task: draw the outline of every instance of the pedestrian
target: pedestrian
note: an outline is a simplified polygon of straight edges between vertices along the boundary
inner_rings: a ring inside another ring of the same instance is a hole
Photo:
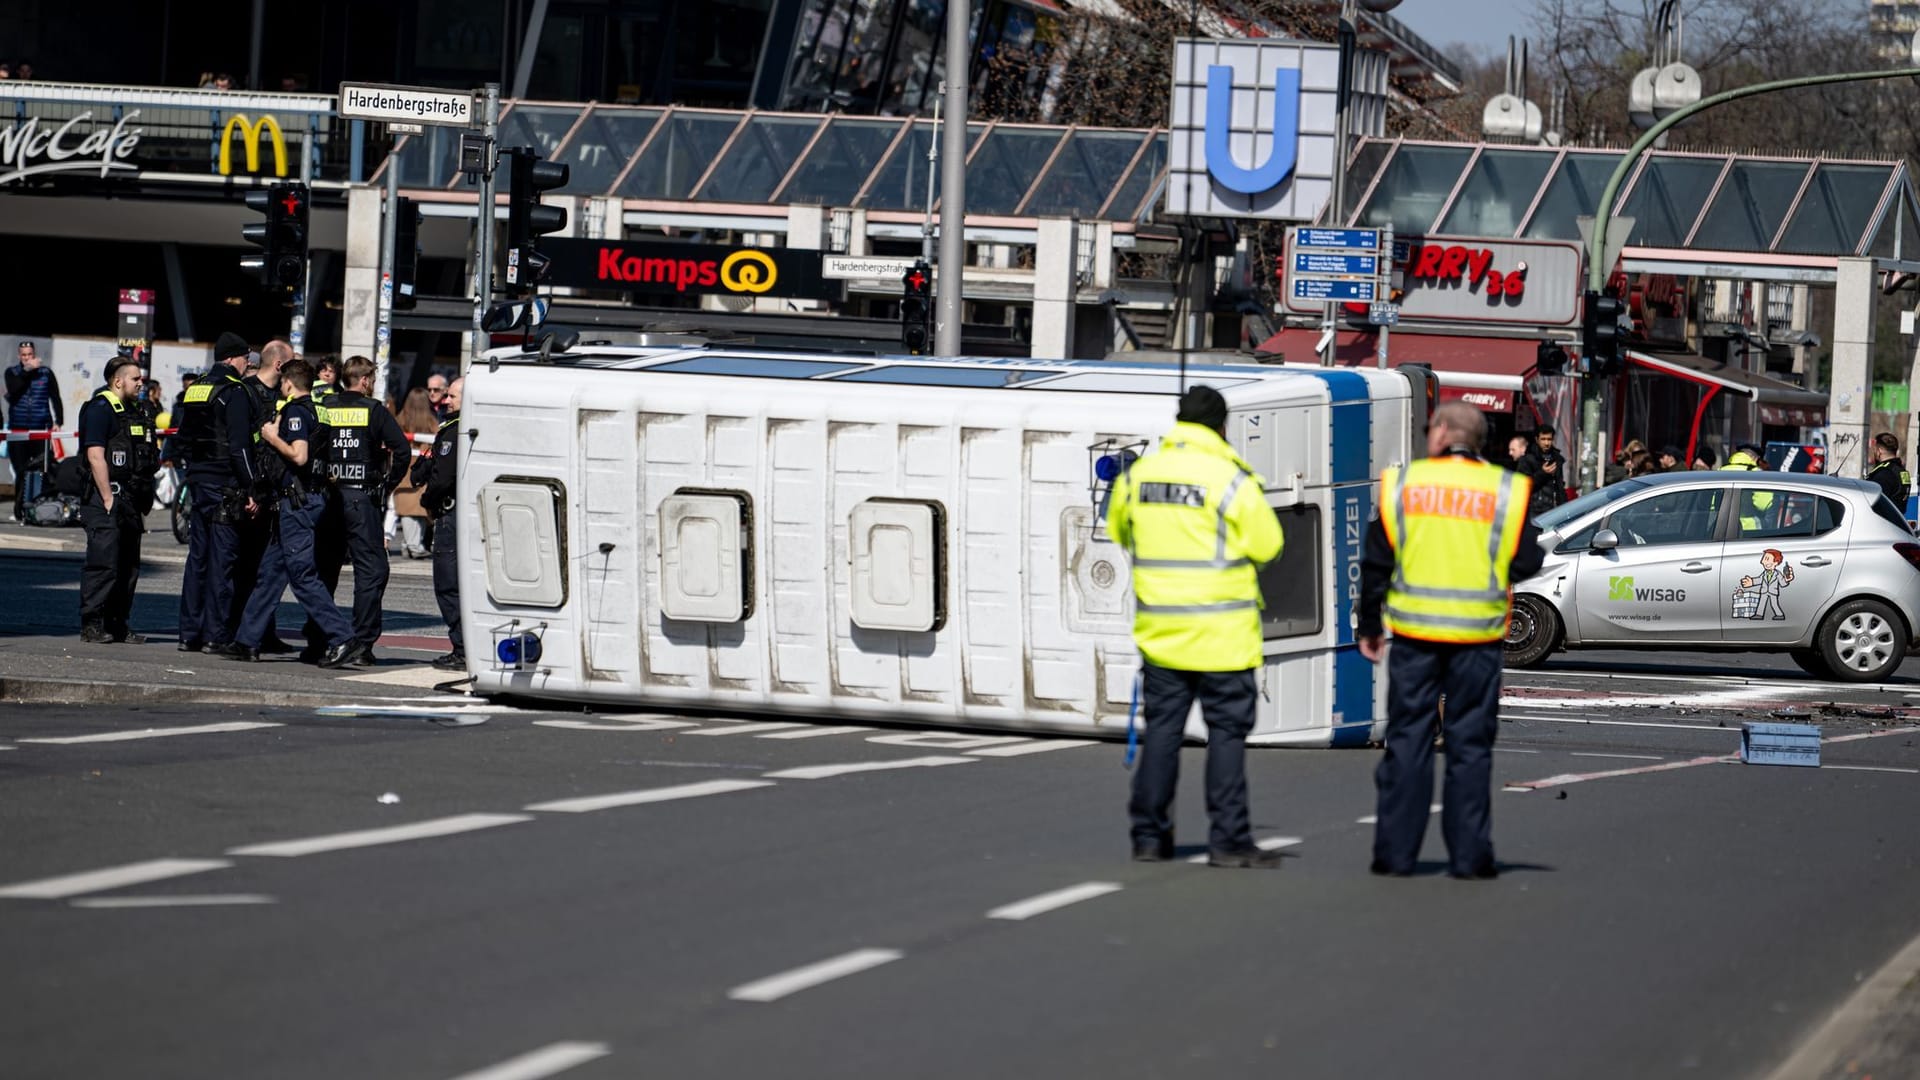
[[[321,475],[324,504],[315,526],[314,545],[316,569],[320,582],[330,597],[336,595],[341,570],[346,557],[347,541],[340,493]],[[330,354],[319,358],[310,397],[316,412],[324,422],[324,408],[337,394],[339,359]],[[302,634],[305,644],[298,657],[302,663],[317,664],[323,659],[329,644],[324,633],[310,615],[303,626]]]
[[[429,404],[437,419],[444,420],[448,414],[454,410],[447,400],[450,383],[445,375],[436,372],[429,375],[425,388]]]
[[[456,503],[459,442],[459,414],[465,380],[456,378],[449,384],[446,394],[447,412],[436,434],[430,456],[413,466],[423,485],[420,503],[433,520],[432,551],[433,582],[437,606],[448,627],[451,651],[433,661],[434,667],[446,670],[464,670],[466,666],[459,591],[457,536],[458,516]]]
[[[23,339],[17,342],[17,361],[4,375],[9,429],[12,433],[51,432],[64,425],[64,407],[57,377],[52,370],[44,366],[33,341]],[[14,479],[14,519],[25,523],[29,505],[43,492],[49,443],[43,439],[23,440],[9,440],[7,452]]]
[[[1882,432],[1875,437],[1872,449],[1873,462],[1865,477],[1878,485],[1904,518],[1912,486],[1912,477],[1901,458],[1899,439],[1890,432]]]
[[[253,494],[260,487],[261,475],[254,452],[256,429],[249,427],[254,411],[242,376],[250,352],[244,339],[230,332],[221,334],[214,348],[215,365],[186,391],[180,409],[179,432],[192,498],[188,553],[181,593],[178,648],[191,653],[230,642],[234,627],[227,622],[232,610],[234,560],[239,545],[238,524],[260,510]]]
[[[1378,514],[1370,526],[1363,555],[1358,632],[1360,652],[1372,663],[1387,655],[1389,686],[1385,751],[1376,769],[1377,811],[1371,871],[1400,877],[1413,873],[1430,814],[1433,779],[1434,724],[1442,722],[1447,762],[1441,821],[1453,877],[1490,878],[1497,875],[1490,827],[1490,782],[1511,584],[1540,570],[1544,557],[1537,528],[1528,520],[1529,480],[1483,461],[1478,454],[1486,432],[1483,414],[1463,403],[1449,402],[1438,407],[1429,425],[1427,458],[1384,470]],[[1388,650],[1383,630],[1394,635]]]
[[[1254,724],[1263,646],[1257,567],[1279,557],[1284,543],[1278,519],[1266,500],[1264,483],[1225,441],[1228,406],[1217,389],[1197,385],[1180,398],[1175,423],[1154,452],[1137,462],[1113,484],[1108,511],[1108,533],[1130,553],[1135,604],[1134,639],[1141,652],[1141,700],[1146,734],[1130,798],[1132,854],[1135,861],[1167,861],[1174,853],[1172,810],[1183,734],[1196,697],[1208,731],[1205,779],[1210,826],[1207,863],[1215,867],[1278,868],[1281,856],[1256,847],[1251,833],[1245,773],[1245,741]]]
[[[1668,444],[1660,450],[1658,458],[1658,468],[1661,473],[1683,471],[1681,462],[1686,460],[1684,452],[1676,445]]]
[[[323,667],[370,666],[377,660],[372,648],[381,635],[383,594],[390,573],[381,527],[385,498],[410,466],[410,445],[388,409],[369,395],[375,367],[366,357],[350,357],[341,367],[342,386],[319,417],[329,478],[339,494],[346,535],[346,549],[354,569],[352,647],[337,655],[330,652],[320,661]]]
[[[1509,439],[1507,452],[1509,463],[1509,468],[1518,471],[1521,463],[1529,454],[1532,444],[1525,436],[1516,434]]]
[[[1612,484],[1629,477],[1635,455],[1645,453],[1645,444],[1638,438],[1627,441],[1615,454],[1613,462],[1605,471],[1603,477],[1603,486]]]
[[[79,444],[88,469],[88,483],[79,513],[86,532],[86,549],[81,578],[80,616],[82,640],[93,643],[122,642],[142,645],[146,639],[129,627],[132,602],[137,583],[144,518],[153,504],[153,476],[159,456],[148,417],[135,405],[143,380],[138,360],[121,355],[108,363],[106,384],[79,411]]]
[[[1717,453],[1709,446],[1701,444],[1689,465],[1690,470],[1699,471],[1710,471],[1716,469],[1717,459]]]
[[[1751,536],[1763,531],[1765,517],[1774,505],[1774,492],[1767,490],[1743,488],[1737,511],[1742,536]],[[1741,444],[1730,454],[1726,464],[1717,471],[1765,471],[1764,457],[1760,450],[1750,444]]]
[[[420,486],[412,481],[409,475],[394,492],[384,525],[384,535],[390,553],[396,534],[400,540],[402,552],[409,560],[428,556],[426,532],[429,519],[420,502]],[[430,391],[420,388],[409,390],[395,417],[402,429],[423,460],[440,425],[437,413],[429,401]]]
[[[234,562],[234,589],[228,625],[237,629],[260,578],[261,569],[274,532],[273,516],[277,513],[284,465],[281,455],[260,450],[257,460],[261,470],[263,490],[258,493],[261,511],[238,524],[238,547]],[[276,338],[263,345],[243,382],[248,391],[252,414],[248,431],[257,431],[275,419],[281,404],[280,371],[295,356],[290,343]],[[258,642],[261,651],[270,654],[292,653],[293,647],[284,641],[270,622],[264,639]]]
[[[1646,449],[1641,449],[1634,452],[1628,460],[1628,478],[1635,478],[1652,475],[1660,471],[1651,454]]]
[[[319,428],[310,392],[315,372],[305,360],[294,359],[281,371],[281,384],[288,396],[277,417],[262,425],[261,438],[282,461],[276,495],[280,504],[255,590],[248,603],[233,643],[219,651],[230,660],[255,661],[261,654],[284,590],[290,585],[297,600],[331,643],[321,660],[336,667],[353,649],[353,628],[323,588],[314,565],[314,528],[325,505],[319,458],[312,450]]]
[[[1528,517],[1536,517],[1563,504],[1566,500],[1564,456],[1555,446],[1556,430],[1551,424],[1543,424],[1535,432],[1534,442],[1518,471],[1529,478],[1532,492]]]

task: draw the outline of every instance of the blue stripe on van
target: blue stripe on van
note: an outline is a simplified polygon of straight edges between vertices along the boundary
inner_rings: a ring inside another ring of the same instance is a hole
[[[1366,746],[1372,727],[1378,667],[1361,656],[1354,638],[1365,537],[1373,512],[1374,487],[1368,483],[1358,483],[1333,489],[1331,535],[1333,541],[1336,605],[1332,693],[1333,705],[1331,746],[1338,747]]]

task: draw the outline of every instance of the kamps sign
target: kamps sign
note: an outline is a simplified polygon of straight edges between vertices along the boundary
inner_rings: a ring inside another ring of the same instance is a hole
[[[1179,39],[1176,45],[1170,124],[1170,171],[1167,190],[1167,212],[1195,216],[1244,217],[1311,222],[1331,197],[1339,56],[1336,45],[1280,40]],[[1349,120],[1352,136],[1384,134],[1387,59],[1383,53],[1357,51]]]

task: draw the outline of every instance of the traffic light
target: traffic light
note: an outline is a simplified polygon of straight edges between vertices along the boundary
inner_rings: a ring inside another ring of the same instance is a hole
[[[309,223],[309,190],[304,183],[276,183],[266,188],[250,190],[244,196],[246,207],[264,215],[264,220],[243,225],[244,240],[263,249],[263,253],[242,258],[241,267],[270,289],[298,292],[304,287],[308,249]]]
[[[1537,374],[1541,376],[1564,376],[1568,358],[1566,351],[1556,341],[1544,340],[1537,345],[1536,364]]]
[[[1589,291],[1584,295],[1583,314],[1583,353],[1586,374],[1590,377],[1612,377],[1620,372],[1623,362],[1619,323],[1626,309],[1623,301],[1611,295]]]
[[[395,220],[393,261],[391,269],[393,291],[392,308],[398,310],[412,309],[416,304],[415,285],[419,252],[418,232],[422,217],[414,201],[405,197],[399,197],[394,208]]]
[[[931,267],[923,261],[917,262],[902,276],[903,290],[901,308],[902,344],[910,355],[925,355],[932,345],[932,312]]]
[[[501,151],[510,159],[510,191],[505,281],[509,286],[532,288],[545,276],[548,260],[536,250],[538,237],[564,229],[569,221],[564,208],[543,205],[541,192],[565,186],[570,179],[570,168],[565,164],[540,161],[532,147],[518,147]]]

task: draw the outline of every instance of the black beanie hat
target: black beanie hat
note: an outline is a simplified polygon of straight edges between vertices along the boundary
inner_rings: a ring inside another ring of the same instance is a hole
[[[1218,431],[1224,429],[1228,413],[1227,403],[1218,391],[1209,386],[1199,385],[1191,388],[1181,397],[1176,416],[1177,421],[1196,423]]]
[[[248,355],[251,350],[244,338],[231,332],[223,332],[217,340],[214,350],[215,362],[223,362],[233,357]]]

